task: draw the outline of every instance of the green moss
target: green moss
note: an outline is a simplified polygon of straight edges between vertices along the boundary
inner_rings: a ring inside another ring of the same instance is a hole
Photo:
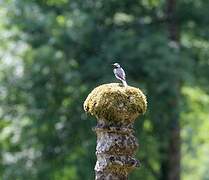
[[[147,107],[147,103],[145,95],[144,95],[140,89],[131,86],[123,87],[120,84],[116,83],[109,83],[111,84],[106,84],[96,87],[88,96],[84,103],[84,110],[92,115],[96,116],[98,119],[102,119],[110,121],[133,121],[138,115],[146,113],[145,112]]]

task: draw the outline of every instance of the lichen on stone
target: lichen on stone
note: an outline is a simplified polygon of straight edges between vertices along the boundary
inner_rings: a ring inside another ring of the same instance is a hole
[[[140,89],[134,87],[128,86],[124,87],[117,83],[111,83],[109,84],[104,84],[97,87],[90,93],[84,103],[84,110],[92,115],[96,116],[97,119],[102,119],[108,121],[128,121],[132,122],[138,115],[146,113],[145,112],[147,107],[147,103],[145,95],[144,95]]]

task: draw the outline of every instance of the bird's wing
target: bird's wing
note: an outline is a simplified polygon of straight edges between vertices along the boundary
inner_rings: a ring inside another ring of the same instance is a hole
[[[124,70],[122,68],[118,68],[117,71],[117,75],[123,80],[125,80],[126,76]]]
[[[121,68],[124,78],[125,80],[126,76],[125,71]]]

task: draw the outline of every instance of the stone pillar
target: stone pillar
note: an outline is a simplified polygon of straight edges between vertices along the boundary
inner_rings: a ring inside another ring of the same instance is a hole
[[[84,110],[97,118],[97,126],[93,129],[96,133],[97,137],[97,143],[96,152],[97,160],[95,168],[96,180],[127,180],[129,172],[135,168],[139,166],[139,161],[134,158],[134,155],[137,149],[138,145],[136,137],[134,135],[133,124],[136,118],[141,114],[145,113],[147,107],[147,103],[145,95],[141,91],[140,89],[130,86],[124,87],[119,84],[115,83],[106,84],[96,87],[88,96],[84,103]]]

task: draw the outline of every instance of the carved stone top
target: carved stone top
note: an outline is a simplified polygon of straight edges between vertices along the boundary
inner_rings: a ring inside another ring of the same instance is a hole
[[[108,122],[113,122],[113,124],[117,123],[126,124],[131,124],[140,114],[144,114],[147,108],[147,103],[145,95],[144,95],[140,89],[134,87],[128,86],[124,87],[122,86],[118,83],[112,83],[108,84],[104,84],[97,87],[90,93],[84,103],[84,110],[92,115],[94,115],[97,119],[102,120]]]

